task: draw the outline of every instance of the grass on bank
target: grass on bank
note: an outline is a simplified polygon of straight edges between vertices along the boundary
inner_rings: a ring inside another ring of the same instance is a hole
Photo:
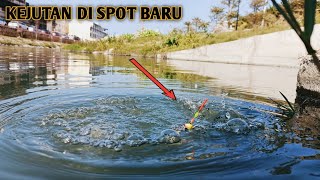
[[[104,39],[97,41],[85,41],[77,43],[63,46],[65,49],[75,51],[85,51],[89,52],[98,51],[104,51],[112,49],[114,54],[122,55],[126,55],[135,54],[148,56],[153,55],[160,53],[168,52],[186,49],[196,48],[201,46],[219,43],[226,42],[248,37],[289,29],[289,26],[279,26],[275,27],[271,27],[263,29],[254,29],[220,33],[216,34],[190,32],[192,33],[184,33],[178,30],[174,30],[168,34],[164,35],[150,30],[146,30],[142,32],[149,35],[133,34],[128,34],[122,35],[118,37],[108,37]]]
[[[291,29],[290,26],[282,20],[280,23],[274,23],[274,25],[263,27],[265,28],[258,27],[250,29],[243,28],[237,31],[216,33],[192,32],[187,33],[182,30],[176,29],[167,34],[163,34],[150,30],[144,30],[140,31],[135,34],[126,34],[116,37],[107,37],[98,41],[84,41],[77,43],[63,46],[65,49],[73,51],[84,51],[88,52],[99,51],[106,51],[112,49],[112,53],[116,55],[131,55],[135,54],[145,56],[153,56],[157,54],[187,49],[197,48],[197,47],[219,43],[227,42],[244,38],[275,32]],[[317,12],[316,22],[320,24],[320,14]]]

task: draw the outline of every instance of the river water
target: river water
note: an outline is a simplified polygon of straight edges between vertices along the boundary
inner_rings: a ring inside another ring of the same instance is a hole
[[[278,91],[283,91],[293,102],[296,69],[247,66],[206,63],[198,63],[191,61],[159,61],[151,59],[136,59],[169,89],[174,89],[178,101],[170,100],[161,94],[161,90],[151,82],[129,62],[129,57],[117,57],[98,55],[77,54],[47,49],[0,47],[0,179],[19,179],[98,178],[138,178],[147,177],[200,178],[211,179],[215,178],[236,179],[291,177],[296,178],[320,178],[320,135],[306,132],[297,134],[287,126],[285,119],[276,116],[280,111],[270,102],[269,97],[281,101]],[[186,131],[182,127],[193,115],[202,102],[207,97],[208,103],[196,122],[194,130]]]

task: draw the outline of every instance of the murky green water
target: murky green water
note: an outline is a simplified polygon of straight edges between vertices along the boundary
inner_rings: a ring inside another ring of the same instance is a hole
[[[0,174],[3,179],[60,178],[120,178],[163,177],[210,178],[273,178],[277,177],[314,178],[320,177],[320,140],[318,135],[307,133],[297,135],[287,127],[285,122],[267,111],[278,112],[275,108],[267,104],[267,95],[250,93],[246,88],[219,86],[219,78],[195,75],[199,72],[187,72],[172,65],[177,62],[136,59],[143,65],[169,89],[174,89],[178,100],[172,101],[162,95],[160,90],[131,64],[128,57],[91,56],[83,54],[76,54],[44,49],[29,49],[1,47],[0,53]],[[205,98],[210,100],[197,122],[193,131],[183,131],[182,125],[189,120]]]

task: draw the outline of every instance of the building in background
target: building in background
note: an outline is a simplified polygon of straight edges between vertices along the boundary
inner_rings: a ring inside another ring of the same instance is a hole
[[[3,18],[4,20],[5,16],[5,7],[8,6],[23,6],[27,5],[26,0],[0,0],[0,18]]]
[[[57,32],[61,34],[69,34],[69,21],[63,20],[54,20],[52,21],[47,21],[46,26],[48,31],[49,30],[51,32]]]
[[[78,21],[74,20],[70,22],[69,27],[69,35],[73,35],[78,37],[82,40],[95,40],[105,38],[103,37],[107,36],[106,30],[108,29],[104,28],[98,24],[93,22],[85,21]]]
[[[5,19],[5,7],[8,6],[29,6],[29,3],[24,0],[0,0],[0,19]],[[28,25],[32,25],[38,28],[39,29],[45,30],[47,29],[46,22],[43,18],[41,20],[37,21],[32,20],[28,20],[22,21]]]

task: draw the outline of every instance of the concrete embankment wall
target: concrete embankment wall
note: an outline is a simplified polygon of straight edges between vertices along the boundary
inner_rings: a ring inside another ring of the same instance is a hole
[[[276,66],[299,67],[299,62],[298,58],[307,54],[307,52],[302,42],[293,30],[288,30],[279,32],[256,36],[252,37],[229,42],[205,46],[193,49],[186,50],[169,53],[167,55],[167,59],[186,60],[191,60],[226,63],[259,65]],[[320,49],[320,26],[318,23],[315,27],[312,39],[312,44],[315,49]]]

